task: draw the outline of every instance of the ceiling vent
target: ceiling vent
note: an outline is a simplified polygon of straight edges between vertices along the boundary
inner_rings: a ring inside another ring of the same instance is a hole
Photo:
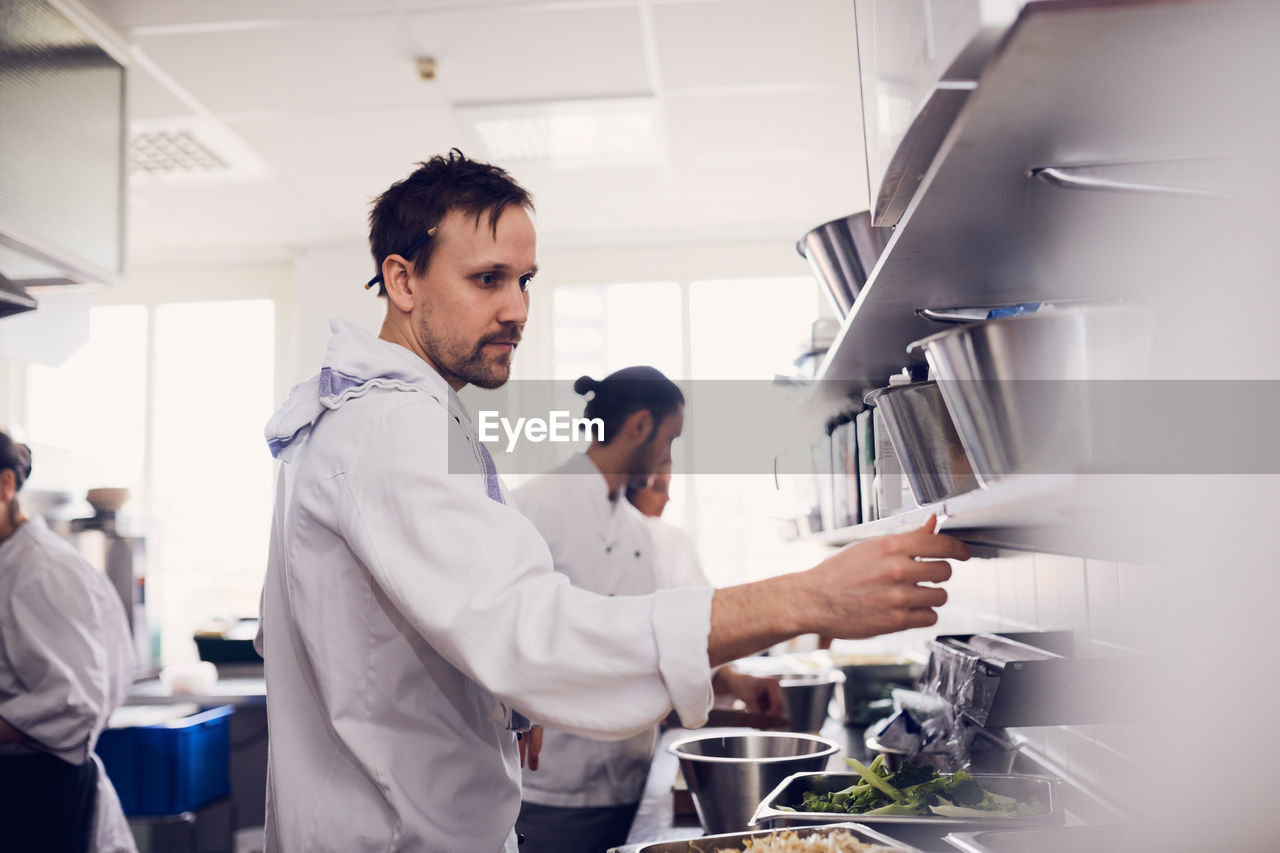
[[[607,167],[656,163],[662,160],[663,151],[660,115],[655,97],[644,96],[622,98],[457,106],[458,114],[471,128],[491,160],[500,163],[523,162],[542,162],[562,167]]]
[[[192,117],[179,119],[132,121],[129,151],[129,175],[133,183],[167,182],[182,183],[256,179],[266,176],[270,171],[264,160],[238,137],[217,120]]]

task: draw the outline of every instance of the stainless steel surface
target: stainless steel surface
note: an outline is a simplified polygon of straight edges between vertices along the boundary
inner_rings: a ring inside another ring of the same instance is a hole
[[[1149,194],[1198,196],[1210,198],[1230,198],[1236,196],[1232,191],[1206,187],[1184,186],[1146,182],[1139,179],[1122,177],[1112,174],[1112,170],[1105,167],[1042,167],[1031,170],[1032,176],[1052,185],[1068,189],[1117,192],[1131,192]]]
[[[1023,828],[1063,822],[1063,816],[1055,796],[1056,781],[1047,777],[1019,775],[973,774],[974,779],[986,790],[1026,802],[1036,798],[1043,806],[1043,811],[1037,815],[1025,817],[961,817],[878,815],[849,815],[796,811],[805,792],[832,793],[851,786],[862,778],[858,773],[802,773],[786,778],[763,800],[751,819],[751,826],[779,827],[824,824],[837,820],[891,827],[924,825],[942,828],[987,827]]]
[[[872,703],[889,698],[894,687],[911,687],[923,670],[923,664],[908,659],[897,663],[875,664],[849,664],[841,666],[840,670],[845,676],[841,692],[841,706],[846,723],[865,725],[884,715],[874,712],[871,708]]]
[[[647,844],[634,849],[634,853],[714,853],[721,850],[742,850],[745,841],[749,839],[766,839],[783,830],[758,830],[754,831],[712,835],[692,840]],[[825,836],[835,832],[847,832],[863,843],[888,847],[896,850],[909,851],[913,849],[873,829],[850,822],[843,822],[821,827],[802,827],[794,830],[801,838],[813,835]]]
[[[786,706],[786,715],[791,721],[790,731],[816,733],[822,729],[828,717],[828,709],[834,694],[835,686],[845,680],[844,674],[837,669],[820,673],[784,676],[779,680]]]
[[[809,231],[796,244],[796,251],[808,260],[816,278],[823,287],[837,315],[842,318],[847,315],[883,250],[889,236],[888,229],[880,229],[872,227],[870,212],[865,211],[825,223]]]
[[[1122,466],[1129,456],[1106,404],[1106,396],[1115,390],[1099,380],[1138,379],[1147,374],[1153,321],[1138,309],[1108,307],[1075,309],[994,319],[961,326],[914,342],[908,349],[924,353],[938,379],[938,386],[975,475],[984,486],[1013,474],[1064,474]]]
[[[1010,831],[990,830],[966,833],[949,833],[944,839],[948,844],[965,853],[1024,853],[1033,849],[1037,853],[1127,853],[1134,850],[1152,849],[1135,842],[1135,829],[1131,824],[1082,825]]]
[[[1221,157],[1266,137],[1253,129],[1264,111],[1238,108],[1262,90],[1262,79],[1245,71],[1249,53],[1238,50],[1241,34],[1274,31],[1280,20],[1278,4],[1104,3],[1027,3],[957,117],[896,228],[882,260],[820,370],[823,397],[835,405],[843,396],[879,386],[902,367],[904,345],[937,329],[914,313],[916,307],[1133,297],[1164,285],[1157,260],[1180,240],[1205,239],[1208,224],[1228,226],[1233,218],[1215,199],[1065,191],[1028,177],[1029,170],[1042,166]],[[1224,86],[1237,98],[1204,96]]]
[[[879,227],[889,227],[897,224],[917,191],[942,142],[975,86],[971,81],[966,85],[947,84],[934,89],[907,130],[888,163],[873,206],[874,224]]]
[[[679,759],[681,770],[690,790],[703,828],[709,833],[738,831],[747,828],[753,811],[767,792],[790,774],[824,769],[830,757],[840,751],[839,743],[808,734],[750,733],[746,734],[714,734],[694,736],[673,743],[669,748]]]
[[[985,307],[965,308],[958,307],[954,308],[927,308],[916,308],[916,315],[937,322],[953,323],[958,322],[962,323],[973,322],[986,319],[990,309]]]
[[[940,390],[935,381],[876,389],[864,396],[864,403],[878,407],[915,501],[922,506],[964,493],[979,486]]]

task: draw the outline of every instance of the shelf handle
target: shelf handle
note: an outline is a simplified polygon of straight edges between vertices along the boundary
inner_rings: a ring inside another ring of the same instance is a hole
[[[1062,188],[1072,189],[1218,198],[1234,198],[1236,194],[1215,189],[1186,187],[1121,180],[1100,175],[1093,172],[1097,167],[1085,166],[1081,167],[1039,167],[1028,170],[1028,176]]]

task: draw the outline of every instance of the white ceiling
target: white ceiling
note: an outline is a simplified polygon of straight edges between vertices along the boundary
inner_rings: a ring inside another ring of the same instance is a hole
[[[134,181],[131,190],[130,250],[134,264],[199,254],[260,254],[365,237],[368,202],[391,182],[407,175],[415,162],[457,146],[473,158],[490,159],[465,117],[466,106],[649,96],[657,101],[662,151],[645,163],[574,168],[534,162],[501,163],[534,194],[543,245],[592,245],[733,238],[793,240],[814,225],[866,207],[866,168],[862,139],[852,0],[232,0],[82,0],[132,45],[128,111],[135,131],[165,120],[188,119],[244,142],[266,167],[255,174],[202,181]],[[437,59],[436,80],[419,79],[417,58]]]

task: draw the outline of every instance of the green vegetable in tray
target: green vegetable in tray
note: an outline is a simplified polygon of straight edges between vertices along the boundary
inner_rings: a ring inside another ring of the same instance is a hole
[[[846,763],[862,777],[860,782],[841,791],[824,794],[809,792],[804,793],[798,810],[808,812],[877,815],[965,817],[1015,817],[1043,814],[1043,806],[1035,797],[1028,803],[987,791],[965,770],[943,777],[932,767],[906,761],[895,773],[889,773],[881,754],[868,767],[853,759],[845,758]]]

